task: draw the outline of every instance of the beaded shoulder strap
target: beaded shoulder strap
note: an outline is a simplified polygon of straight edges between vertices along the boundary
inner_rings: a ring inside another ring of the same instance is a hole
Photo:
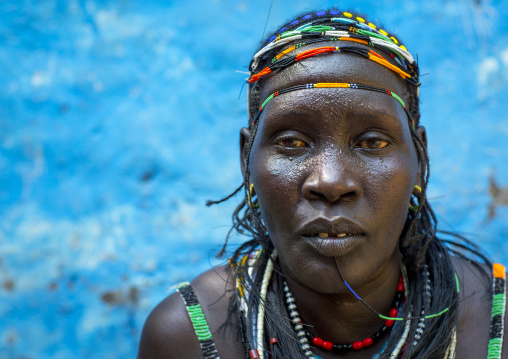
[[[179,286],[177,290],[180,294],[186,306],[187,311],[200,344],[204,359],[220,359],[208,325],[204,314],[196,296],[190,284],[188,283],[184,283]]]
[[[487,359],[501,359],[502,351],[504,328],[504,320],[506,309],[506,267],[500,264],[496,263],[493,266],[493,297],[490,329]]]

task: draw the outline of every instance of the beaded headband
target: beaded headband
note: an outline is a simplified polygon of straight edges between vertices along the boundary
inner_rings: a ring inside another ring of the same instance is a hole
[[[341,52],[363,57],[379,64],[397,74],[408,83],[416,87],[416,96],[419,97],[419,73],[418,66],[413,57],[406,48],[396,37],[389,34],[384,30],[360,17],[347,12],[342,12],[335,10],[317,12],[312,20],[313,15],[308,15],[296,20],[279,30],[278,34],[271,37],[266,45],[255,54],[250,65],[249,89],[248,100],[250,109],[250,91],[257,81],[279,69],[286,68],[301,60],[312,57],[337,52]],[[353,42],[369,46],[377,50],[351,46],[326,46],[314,48],[294,55],[292,53],[303,46],[324,41],[328,42],[333,41]],[[349,88],[369,90],[393,94],[391,91],[366,85],[350,84]],[[258,110],[257,114],[253,117],[252,124],[256,122],[267,101],[277,95],[271,95]],[[298,40],[303,40],[273,56],[275,50]],[[405,110],[413,127],[414,122],[410,113],[399,96],[395,95]],[[269,65],[258,71],[260,61],[267,61],[267,55],[272,57]],[[386,55],[394,61],[395,65],[387,60],[382,54]],[[287,88],[276,92],[279,94],[289,92]]]
[[[256,123],[260,116],[263,110],[270,101],[274,98],[286,93],[301,90],[320,88],[348,88],[353,89],[366,90],[376,92],[383,93],[392,97],[396,99],[403,108],[407,115],[410,123],[414,130],[415,124],[410,112],[401,97],[395,93],[389,90],[373,86],[354,83],[315,83],[313,84],[306,84],[298,85],[283,89],[275,92],[270,95],[263,101],[258,110],[258,111],[252,120],[251,125],[252,127]]]

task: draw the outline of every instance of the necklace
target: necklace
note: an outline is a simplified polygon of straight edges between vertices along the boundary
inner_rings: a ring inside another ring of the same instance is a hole
[[[394,322],[393,320],[385,320],[384,325],[373,335],[368,337],[361,341],[357,341],[351,344],[336,344],[311,334],[308,330],[304,330],[307,337],[316,347],[320,347],[326,350],[359,350],[363,348],[369,347],[378,339],[382,336],[393,326]],[[398,309],[401,303],[402,297],[404,290],[403,279],[401,274],[397,288],[397,294],[394,306],[390,311],[390,317],[396,317],[398,313]],[[293,297],[286,283],[284,283],[284,287],[287,305],[291,316],[291,311],[296,311],[296,305]]]
[[[290,320],[295,331],[302,350],[308,359],[314,359],[316,358],[310,349],[306,333],[303,327],[302,322],[293,297],[286,282],[284,282],[284,290],[286,298],[286,301],[289,312]],[[390,359],[395,359],[400,353],[407,339],[411,323],[411,312],[408,312],[404,329],[404,331],[396,346],[390,355]],[[402,290],[407,298],[407,281],[404,267],[402,267]],[[392,325],[393,327],[393,323],[388,323]],[[395,313],[396,316],[399,313]]]

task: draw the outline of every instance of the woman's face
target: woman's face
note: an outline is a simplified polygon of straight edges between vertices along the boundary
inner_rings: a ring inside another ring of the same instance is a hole
[[[345,290],[338,278],[335,256],[347,281],[356,288],[371,281],[385,269],[399,265],[398,243],[407,215],[411,192],[417,181],[418,163],[409,128],[407,115],[398,101],[383,93],[351,89],[310,89],[283,94],[271,100],[262,113],[250,156],[250,173],[260,205],[261,216],[279,255],[280,262],[286,276],[303,285],[324,293],[336,293]],[[262,100],[275,91],[299,84],[323,82],[342,82],[366,84],[391,90],[404,98],[405,86],[401,79],[390,71],[368,60],[345,54],[331,54],[305,60],[267,78],[263,84]],[[244,129],[243,136],[250,137],[250,132]],[[247,155],[244,147],[242,154]]]

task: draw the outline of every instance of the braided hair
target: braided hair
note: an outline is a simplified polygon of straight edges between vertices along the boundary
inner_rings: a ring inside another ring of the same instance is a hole
[[[242,337],[248,358],[248,351],[255,348],[254,325],[259,302],[264,300],[266,329],[269,337],[278,337],[278,344],[271,348],[272,359],[304,357],[290,322],[283,291],[284,276],[278,263],[275,263],[274,277],[268,289],[266,300],[259,296],[263,273],[260,269],[251,276],[248,272],[248,267],[239,259],[262,247],[256,265],[262,269],[269,260],[274,247],[261,219],[257,201],[250,188],[249,158],[258,127],[264,75],[291,65],[299,59],[290,52],[304,44],[329,41],[366,41],[368,45],[397,61],[397,68],[411,76],[405,77],[407,106],[411,136],[420,168],[421,193],[411,199],[411,206],[414,210],[409,212],[399,242],[399,247],[407,273],[408,294],[406,305],[415,316],[441,312],[445,306],[449,310],[436,317],[426,319],[422,330],[422,319],[411,322],[408,338],[413,338],[406,347],[402,358],[443,358],[451,342],[458,315],[458,296],[454,271],[450,253],[466,257],[460,250],[448,248],[436,235],[437,218],[427,200],[427,190],[429,178],[429,160],[425,144],[417,133],[420,118],[419,105],[419,72],[417,63],[409,61],[397,51],[373,45],[372,40],[368,35],[372,29],[405,50],[396,37],[377,27],[359,14],[331,10],[316,12],[293,19],[265,41],[250,64],[251,77],[249,81],[249,126],[252,134],[245,145],[246,161],[243,165],[244,181],[232,194],[218,201],[209,201],[207,205],[219,203],[232,197],[243,189],[245,196],[232,215],[233,224],[228,236],[233,230],[250,238],[236,249],[229,261],[230,269],[241,286],[249,289],[245,319],[241,317]],[[395,347],[405,328],[404,322],[395,324],[386,347],[379,357],[388,358]],[[341,51],[368,58],[368,51],[358,46],[342,46]],[[297,32],[303,28],[303,33],[293,40],[289,36],[281,53],[281,46],[271,46],[288,34]],[[489,263],[471,243],[466,241],[466,245],[457,244]],[[325,32],[331,28],[335,31],[345,31],[351,39],[328,36]],[[237,298],[232,298],[230,312],[234,311]],[[224,255],[227,248],[227,239],[219,255]]]

